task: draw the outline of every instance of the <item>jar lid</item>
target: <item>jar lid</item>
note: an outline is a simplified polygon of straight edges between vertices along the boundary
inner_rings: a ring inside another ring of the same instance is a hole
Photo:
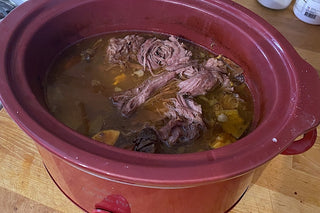
[[[258,0],[259,3],[264,6],[271,9],[279,10],[287,8],[290,4],[292,0]]]

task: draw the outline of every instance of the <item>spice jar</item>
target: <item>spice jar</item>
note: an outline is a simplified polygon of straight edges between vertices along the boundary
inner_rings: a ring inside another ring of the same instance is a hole
[[[296,0],[296,2],[293,8],[294,13],[296,16],[298,18],[304,22],[311,24],[318,25],[320,25],[320,0]]]
[[[292,0],[258,0],[259,3],[264,6],[271,9],[276,9],[278,10],[287,8],[290,4]]]

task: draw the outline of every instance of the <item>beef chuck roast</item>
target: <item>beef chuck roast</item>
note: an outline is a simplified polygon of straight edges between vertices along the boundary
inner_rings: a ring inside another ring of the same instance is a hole
[[[141,45],[145,40],[143,37],[135,35],[128,35],[123,38],[112,38],[109,40],[109,44],[107,47],[106,51],[108,59],[111,63],[125,64],[128,60],[137,60],[137,56],[136,56],[139,50]]]
[[[186,66],[189,62],[192,53],[184,48],[184,45],[178,42],[178,41],[174,36],[170,36],[168,40],[162,40],[155,38],[151,38],[147,40],[142,44],[137,56],[138,61],[143,67],[147,67],[151,71],[157,69],[164,66],[167,70],[172,71],[176,70],[178,68]]]
[[[140,151],[155,152],[155,143],[158,139],[170,146],[179,143],[191,141],[197,138],[206,127],[202,117],[202,107],[194,101],[193,98],[200,95],[204,95],[210,90],[219,84],[228,91],[232,91],[233,87],[229,77],[230,73],[224,61],[216,58],[210,58],[203,63],[199,64],[191,59],[192,53],[183,46],[174,36],[170,36],[167,40],[152,38],[145,40],[141,37],[133,35],[121,39],[111,39],[107,49],[107,53],[110,62],[117,63],[124,63],[123,60],[134,59],[138,61],[144,68],[148,68],[152,75],[140,85],[127,91],[115,94],[112,98],[112,101],[121,112],[123,116],[129,117],[133,112],[173,79],[178,80],[177,89],[175,98],[170,98],[165,104],[167,110],[164,114],[164,124],[161,128],[145,129],[139,135],[144,135],[135,140],[135,150]],[[160,74],[154,75],[152,71],[161,68],[164,70]],[[239,76],[239,70],[233,65],[234,76]]]
[[[167,103],[168,109],[166,115],[169,119],[166,125],[159,130],[158,133],[161,140],[169,145],[172,145],[178,143],[182,143],[190,141],[194,139],[199,136],[201,131],[205,129],[205,125],[202,119],[202,112],[201,105],[197,104],[191,99],[186,99],[181,95],[177,95],[177,97],[172,99]]]
[[[143,82],[142,84],[137,87],[132,89],[116,95],[112,97],[113,102],[118,108],[124,116],[128,116],[135,111],[135,109],[141,105],[151,97],[156,91],[164,86],[177,75],[173,72],[165,72],[156,77],[152,77]]]
[[[133,142],[135,144],[133,150],[136,151],[142,152],[153,153],[156,151],[156,146],[159,142],[157,134],[152,128],[144,128],[138,133]]]
[[[180,89],[179,93],[181,94],[185,94],[193,96],[203,95],[217,84],[218,80],[217,76],[220,74],[212,72],[202,68],[200,71],[190,78],[180,82],[178,86]]]

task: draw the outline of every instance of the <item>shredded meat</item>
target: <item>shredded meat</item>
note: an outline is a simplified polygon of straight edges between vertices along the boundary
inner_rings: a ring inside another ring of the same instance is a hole
[[[221,69],[224,65],[224,63],[222,61],[218,60],[215,58],[210,58],[204,63],[204,67],[207,69],[212,70],[220,70],[218,71],[223,72],[223,70]]]
[[[139,50],[141,45],[145,40],[144,38],[136,35],[129,35],[122,38],[112,38],[109,40],[109,44],[106,51],[107,55],[109,61],[113,63],[123,64],[127,62],[129,59],[134,60],[138,59],[137,58],[136,56]]]
[[[189,79],[182,81],[177,85],[180,89],[179,93],[181,94],[185,94],[193,96],[204,95],[208,91],[214,86],[217,84],[218,80],[217,75],[219,75],[219,74],[209,71],[205,69],[200,69],[200,71]]]
[[[215,58],[210,58],[205,62],[203,67],[206,69],[211,71],[214,76],[220,83],[221,87],[225,89],[225,91],[233,91],[234,88],[229,76],[230,74],[227,69],[227,67],[225,63]],[[238,75],[239,75],[238,71],[237,74]]]
[[[192,140],[198,137],[200,133],[205,127],[205,125],[202,119],[202,110],[200,105],[196,103],[191,99],[186,99],[181,95],[177,95],[177,98],[172,98],[168,104],[168,111],[166,115],[169,119],[168,123],[158,131],[159,136],[161,140],[165,142],[169,145],[172,145],[180,142],[184,143]]]
[[[156,38],[152,38],[147,40],[142,44],[137,56],[139,62],[143,67],[147,67],[151,71],[157,69],[161,67],[165,67],[169,71],[173,71],[179,68],[186,66],[189,62],[192,53],[184,48],[184,45],[178,42],[178,41],[174,36],[170,36],[168,40],[161,40]]]
[[[185,80],[192,77],[196,75],[199,71],[196,65],[191,64],[189,65],[188,65],[184,67],[178,68],[176,71],[177,74],[179,74],[179,78],[182,80]]]
[[[202,64],[191,60],[192,53],[185,49],[184,45],[177,40],[174,36],[170,36],[168,40],[162,40],[155,38],[151,38],[146,40],[141,37],[135,35],[131,35],[121,39],[112,38],[107,49],[107,53],[110,62],[121,64],[130,59],[138,61],[144,68],[148,68],[153,76],[146,80],[140,85],[127,91],[115,94],[112,98],[113,102],[120,111],[123,116],[129,116],[140,106],[153,96],[173,79],[178,80],[176,97],[170,99],[164,104],[167,108],[164,114],[164,125],[158,129],[144,129],[135,143],[135,151],[141,151],[154,152],[157,139],[171,146],[175,144],[191,141],[197,138],[206,127],[202,117],[202,111],[201,106],[194,101],[193,98],[200,95],[204,95],[218,84],[227,91],[233,91],[233,86],[229,75],[240,79],[241,73],[236,64],[229,66],[224,62],[225,57],[215,58],[210,58]],[[155,76],[152,71],[163,67],[164,71]]]
[[[136,137],[133,142],[135,144],[133,148],[134,151],[144,152],[153,153],[156,151],[156,146],[159,141],[158,138],[157,133],[151,128],[144,128],[144,129],[140,131]]]
[[[151,95],[153,95],[156,91],[164,86],[177,75],[173,72],[165,72],[156,77],[152,77],[143,82],[142,84],[137,87],[132,89],[116,95],[112,97],[113,102],[118,108],[124,116],[128,116],[135,111],[135,109],[145,102],[145,101],[149,99]]]

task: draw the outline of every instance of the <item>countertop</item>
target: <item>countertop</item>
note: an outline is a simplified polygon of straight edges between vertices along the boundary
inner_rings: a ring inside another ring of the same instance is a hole
[[[50,178],[42,162],[39,154],[32,139],[27,136],[12,120],[3,108],[0,112],[0,212],[8,213],[15,212],[54,212],[81,213],[83,211],[65,197]],[[232,213],[249,212],[257,213],[258,212],[264,213],[273,212],[279,213],[312,212],[320,212],[320,138],[318,135],[316,143],[309,151],[299,155],[289,156],[279,155],[273,159],[270,163],[257,170],[249,189],[237,206],[231,211]],[[300,55],[320,72],[320,26],[315,26],[303,23],[295,17],[292,11],[293,3],[287,9],[278,11],[265,8],[254,0],[234,0],[261,16],[281,32],[296,49]],[[320,136],[320,128],[318,127],[318,133]]]

